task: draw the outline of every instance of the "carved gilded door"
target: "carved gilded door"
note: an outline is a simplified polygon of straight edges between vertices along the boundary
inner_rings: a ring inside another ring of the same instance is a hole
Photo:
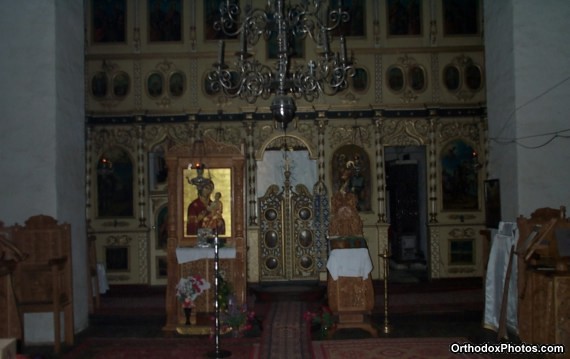
[[[285,281],[318,280],[319,276],[317,266],[317,253],[314,228],[312,224],[314,219],[313,197],[305,185],[299,184],[293,189],[290,184],[287,171],[285,185],[281,188],[276,185],[271,185],[264,196],[259,199],[260,211],[260,256],[259,260],[261,281]]]

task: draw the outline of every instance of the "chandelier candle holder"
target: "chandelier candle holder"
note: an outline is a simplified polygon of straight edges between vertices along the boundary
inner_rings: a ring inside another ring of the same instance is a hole
[[[350,21],[350,14],[342,8],[342,0],[338,0],[338,8],[330,9],[326,0],[302,0],[296,5],[288,2],[287,7],[284,0],[268,0],[265,9],[255,8],[248,4],[242,9],[237,0],[225,0],[219,6],[220,18],[214,22],[214,29],[232,37],[240,36],[240,49],[236,54],[236,59],[232,68],[225,63],[225,43],[220,39],[217,62],[213,64],[214,69],[208,73],[207,89],[213,93],[220,93],[229,98],[239,98],[253,105],[258,98],[267,99],[274,95],[270,108],[274,119],[284,131],[296,114],[296,99],[302,98],[310,103],[322,95],[333,96],[349,87],[348,78],[355,75],[354,62],[347,54],[346,38],[340,34],[338,53],[331,51],[332,33],[343,23]],[[291,68],[291,45],[295,39],[305,39],[308,35],[322,51],[318,53],[318,58]],[[256,60],[248,50],[248,46],[255,46],[262,36],[266,42],[275,33],[277,37],[277,62],[273,68]]]

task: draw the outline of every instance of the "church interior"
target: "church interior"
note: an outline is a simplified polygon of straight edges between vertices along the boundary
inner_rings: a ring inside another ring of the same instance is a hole
[[[565,207],[570,201],[567,179],[570,175],[567,119],[570,70],[567,60],[570,49],[560,30],[570,12],[570,5],[563,1],[537,4],[530,0],[499,3],[481,0],[332,0],[328,1],[240,0],[86,0],[74,3],[12,4],[2,16],[4,42],[13,55],[1,60],[11,91],[2,100],[6,121],[1,121],[0,168],[7,175],[0,179],[4,199],[0,205],[0,305],[7,318],[0,326],[0,338],[14,338],[11,349],[30,356],[40,350],[45,357],[65,357],[91,335],[99,336],[113,327],[117,336],[220,336],[219,313],[234,304],[277,318],[269,306],[288,301],[326,307],[335,318],[328,339],[399,337],[462,336],[473,342],[512,340],[525,343],[570,345],[567,301],[570,296],[570,226]],[[134,300],[152,304],[128,309],[115,303]],[[131,309],[138,318],[129,326],[118,323]]]

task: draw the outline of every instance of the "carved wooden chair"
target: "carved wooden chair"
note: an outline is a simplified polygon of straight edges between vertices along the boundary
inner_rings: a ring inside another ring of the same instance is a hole
[[[14,245],[28,257],[17,266],[14,272],[14,288],[20,320],[23,324],[24,313],[42,313],[49,312],[53,313],[54,327],[54,352],[59,353],[61,349],[61,325],[60,312],[64,313],[64,340],[67,345],[73,345],[74,337],[73,299],[71,253],[71,229],[69,224],[59,224],[53,217],[42,215],[29,217],[24,226],[16,224],[13,228],[12,237]],[[22,338],[24,342],[24,332]]]
[[[95,246],[96,236],[90,235],[88,238],[88,257],[89,261],[88,276],[89,284],[88,288],[89,300],[89,313],[92,314],[100,307],[100,297],[99,278],[97,264],[96,248]]]
[[[5,319],[0,321],[0,337],[5,338],[14,338],[21,339],[22,335],[22,325],[19,317],[14,294],[14,285],[13,274],[18,264],[27,258],[11,241],[11,227],[5,227],[0,220],[0,312],[5,313]]]

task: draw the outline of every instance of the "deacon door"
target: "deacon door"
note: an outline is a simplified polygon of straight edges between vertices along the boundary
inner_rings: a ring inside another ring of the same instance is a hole
[[[317,252],[315,242],[315,235],[312,225],[314,219],[313,198],[306,186],[299,184],[291,188],[287,172],[285,184],[282,188],[276,185],[271,185],[264,196],[259,199],[260,212],[260,250],[259,254],[260,276],[260,281],[285,281],[318,280],[317,259]]]

